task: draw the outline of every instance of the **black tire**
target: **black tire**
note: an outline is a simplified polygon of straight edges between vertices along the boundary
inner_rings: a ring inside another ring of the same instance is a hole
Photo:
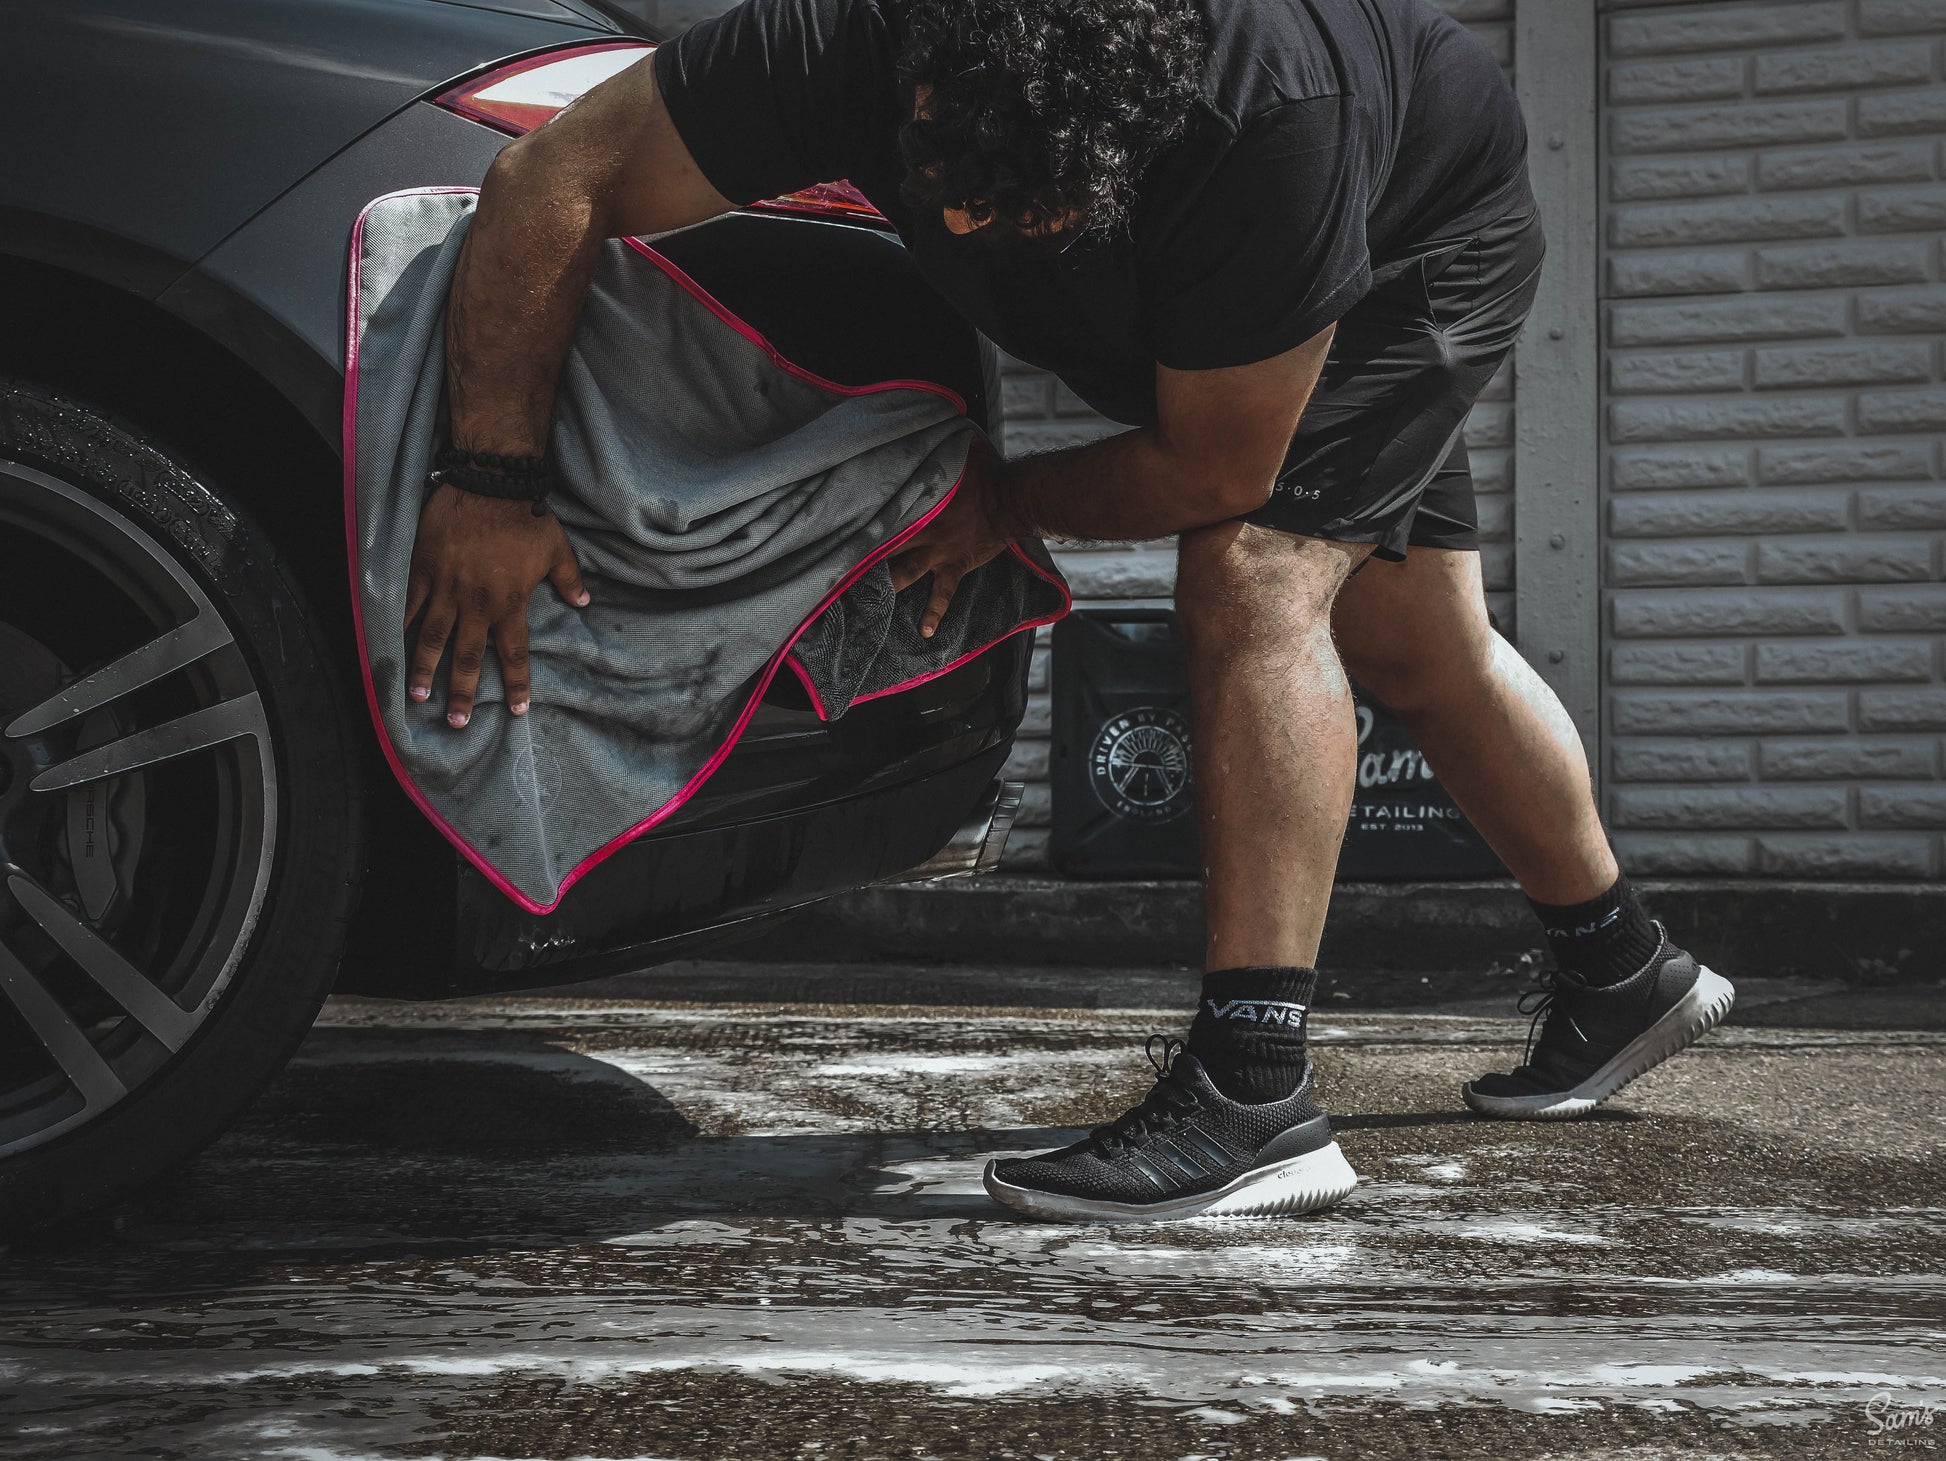
[[[0,755],[15,755],[9,802],[0,799],[0,958],[67,999],[73,1024],[113,1067],[125,1094],[89,1095],[85,1051],[62,1063],[44,1004],[39,1023],[0,987],[0,1117],[14,1120],[0,1146],[0,1234],[37,1230],[111,1201],[187,1159],[231,1124],[291,1055],[332,986],[359,887],[363,809],[359,759],[324,636],[268,539],[213,485],[131,427],[52,389],[0,378],[0,501],[0,621],[20,667],[59,664],[62,685],[125,653],[59,655],[96,606],[78,600],[49,615],[47,558],[83,563],[97,538],[103,555],[148,553],[161,583],[180,585],[153,549],[175,564],[198,593],[202,622],[213,605],[231,639],[200,661],[119,696],[115,704],[178,695],[152,716],[180,716],[209,696],[227,697],[212,711],[250,702],[251,731],[89,784],[85,843],[74,829],[72,801],[81,791],[35,789],[19,775],[26,739],[12,734],[47,687],[16,668],[14,687],[0,681]],[[134,970],[166,992],[179,972],[188,1025],[166,1024],[167,1041],[131,1013],[119,1017],[53,930],[65,919],[97,923],[84,895],[85,888],[122,922],[94,928]],[[39,779],[77,774],[81,753],[110,735],[137,738],[145,726],[88,732],[79,716],[43,735],[73,734],[60,765]],[[68,848],[96,857],[95,798],[99,796],[102,857],[126,860],[129,869],[77,869]],[[110,820],[126,815],[133,783],[142,782],[143,837]],[[46,833],[52,797],[67,796],[58,833]],[[172,806],[195,814],[178,818],[180,834],[163,820]],[[11,1056],[19,1095],[6,1107]],[[183,846],[212,848],[201,868]],[[43,505],[42,538],[32,531],[34,503]],[[33,1132],[36,1113],[66,1112]],[[40,1060],[38,1084],[17,1073]],[[122,543],[126,523],[148,538]],[[167,942],[181,922],[182,950]]]

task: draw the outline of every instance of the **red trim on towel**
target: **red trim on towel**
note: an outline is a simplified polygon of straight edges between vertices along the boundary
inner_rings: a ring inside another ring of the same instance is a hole
[[[965,653],[944,666],[895,685],[856,696],[850,704],[861,704],[908,690],[957,668],[1018,633],[1051,624],[1066,616],[1072,606],[1071,594],[1066,583],[1057,576],[1048,574],[1013,542],[1008,546],[1033,573],[1056,586],[1063,598],[1060,607],[1050,614],[1021,623],[1011,630],[977,649]]]
[[[959,415],[967,415],[965,400],[956,392],[941,383],[912,379],[895,379],[862,386],[843,385],[818,375],[785,358],[759,331],[732,313],[678,266],[638,238],[624,239],[628,247],[650,261],[721,320],[763,351],[777,367],[798,378],[831,392],[848,396],[864,395],[891,389],[912,389],[940,395],[952,403]]]
[[[359,551],[356,504],[356,416],[359,336],[358,319],[363,234],[370,211],[391,197],[478,192],[465,186],[408,190],[374,199],[357,216],[351,238],[347,297],[346,378],[342,418],[343,486],[346,545],[354,628],[359,650],[359,666],[369,712],[383,754],[403,792],[452,844],[501,890],[530,912],[543,912],[503,879],[465,839],[442,817],[412,779],[386,730],[371,670],[359,578]]]
[[[786,657],[786,664],[794,673],[805,692],[817,717],[822,721],[830,720],[820,694],[807,669],[793,653]]]
[[[1030,571],[1056,587],[1062,598],[1061,606],[1051,614],[1022,622],[1006,633],[978,648],[967,652],[941,667],[897,684],[856,696],[848,703],[853,706],[906,691],[944,675],[984,653],[1016,634],[1053,623],[1066,616],[1072,608],[1072,596],[1067,584],[1056,575],[1049,574],[1015,543],[1009,543],[1008,547]],[[788,661],[810,696],[814,709],[821,720],[830,719],[806,669],[793,653]]]
[[[371,671],[360,592],[356,497],[356,413],[359,345],[358,320],[363,233],[370,213],[382,202],[401,197],[478,193],[473,187],[429,187],[397,191],[373,200],[360,211],[352,232],[347,311],[345,396],[342,417],[346,543],[354,623],[367,706],[384,755],[400,786],[423,814],[492,884],[524,910],[537,915],[551,913],[579,879],[621,847],[655,827],[682,807],[721,765],[741,737],[771,681],[786,662],[792,664],[823,720],[823,704],[789,651],[811,622],[873,565],[893,553],[937,516],[952,501],[964,479],[965,466],[947,494],[921,517],[867,555],[810,612],[769,659],[729,733],[699,771],[659,808],[582,860],[563,879],[551,903],[537,903],[512,884],[437,811],[410,776],[386,729]],[[964,399],[943,385],[915,380],[895,380],[864,386],[847,386],[825,380],[783,358],[762,335],[728,311],[681,270],[633,238],[627,243],[744,337],[761,348],[778,368],[839,395],[855,396],[893,389],[921,389],[946,397],[964,415]],[[968,654],[939,670],[910,680],[896,689],[912,688],[973,658]],[[1023,556],[1035,572],[1047,575]]]

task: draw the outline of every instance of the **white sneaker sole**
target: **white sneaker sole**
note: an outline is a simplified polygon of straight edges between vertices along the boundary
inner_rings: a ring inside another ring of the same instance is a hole
[[[990,1161],[983,1175],[984,1188],[997,1202],[1032,1218],[1063,1221],[1166,1221],[1208,1216],[1280,1216],[1307,1213],[1329,1207],[1351,1193],[1359,1180],[1335,1141],[1320,1149],[1243,1174],[1222,1188],[1147,1204],[1116,1203],[1048,1192],[1013,1185],[996,1176],[996,1163]]]
[[[1695,984],[1676,1005],[1585,1080],[1566,1091],[1522,1096],[1497,1096],[1478,1093],[1470,1082],[1461,1088],[1466,1105],[1485,1115],[1509,1119],[1560,1119],[1583,1114],[1607,1100],[1634,1079],[1678,1053],[1720,1023],[1734,1003],[1734,988],[1727,980],[1703,966]]]

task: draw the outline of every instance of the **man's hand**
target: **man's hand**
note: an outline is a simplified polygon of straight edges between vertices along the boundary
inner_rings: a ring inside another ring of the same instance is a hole
[[[558,375],[606,238],[675,231],[733,210],[697,168],[658,94],[652,60],[646,58],[598,85],[548,122],[502,148],[487,173],[451,286],[445,338],[452,441],[478,450],[520,457],[545,452]],[[543,577],[577,608],[588,602],[570,546],[557,520],[533,517],[527,503],[471,496],[445,485],[422,510],[408,588],[406,629],[424,608],[406,685],[412,701],[427,701],[438,660],[449,643],[454,651],[447,719],[456,728],[469,721],[489,633],[499,656],[510,711],[525,714],[530,700],[526,606]]]
[[[930,639],[937,629],[963,577],[1005,551],[1011,538],[998,523],[993,485],[1004,466],[976,447],[970,457],[958,488],[948,505],[905,545],[889,565],[894,591],[901,591],[930,573],[933,579],[930,600],[921,620],[921,635]]]
[[[455,729],[470,719],[489,634],[499,657],[507,704],[512,715],[525,715],[531,701],[526,611],[532,591],[547,578],[566,602],[581,608],[589,602],[571,546],[559,522],[550,514],[535,518],[528,503],[484,497],[442,484],[428,500],[422,512],[411,563],[405,619],[406,632],[423,607],[426,613],[413,645],[407,688],[411,701],[428,700],[435,670],[449,641],[454,645],[446,719]]]

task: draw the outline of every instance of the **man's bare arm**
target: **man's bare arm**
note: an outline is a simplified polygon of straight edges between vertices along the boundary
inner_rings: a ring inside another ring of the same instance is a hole
[[[1008,463],[992,486],[996,517],[1011,538],[1027,534],[1086,540],[1157,538],[1242,515],[1264,504],[1328,353],[1334,326],[1282,355],[1246,366],[1189,372],[1157,367],[1158,425],[1129,431],[1097,442]]]
[[[1334,326],[1282,355],[1241,367],[1189,372],[1157,368],[1158,423],[1080,446],[1004,463],[984,458],[969,464],[968,479],[949,507],[923,529],[890,565],[894,588],[901,589],[930,573],[934,578],[921,629],[932,635],[963,577],[1021,537],[1036,536],[1089,540],[1142,539],[1173,534],[1246,514],[1265,503],[1328,353]]]
[[[488,172],[449,294],[446,369],[454,446],[476,452],[537,457],[545,452],[558,377],[605,239],[665,232],[705,220],[734,207],[706,182],[662,105],[647,58],[594,89],[541,128],[506,146]],[[499,657],[509,710],[522,715],[530,699],[525,608],[534,588],[546,577],[570,604],[588,602],[567,537],[552,516],[534,517],[525,503],[474,496],[443,485],[422,510],[408,586],[406,625],[426,611],[411,654],[407,695],[423,702],[449,641],[453,651],[447,714],[455,728],[469,720],[489,636]]]
[[[545,447],[556,382],[605,239],[666,232],[706,220],[734,208],[702,177],[660,99],[651,58],[646,58],[591,91],[545,125],[506,146],[489,169],[452,286],[447,326],[448,378],[455,446],[481,452],[538,455]]]

